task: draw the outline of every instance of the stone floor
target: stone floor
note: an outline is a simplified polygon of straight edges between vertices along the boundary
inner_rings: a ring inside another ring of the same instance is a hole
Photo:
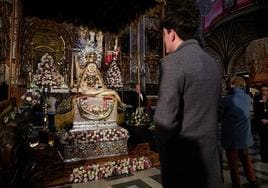
[[[106,179],[91,181],[86,183],[72,184],[61,186],[61,188],[161,188],[160,172],[160,168],[156,167],[145,170],[136,172],[132,174],[128,175],[112,177]],[[268,188],[268,163],[261,163],[260,158],[259,151],[257,145],[257,141],[254,146],[249,149],[250,155],[251,155],[258,182],[259,188]],[[224,154],[223,156],[223,162],[224,184],[224,188],[231,188],[231,182],[230,178],[228,165]],[[247,181],[243,173],[243,169],[241,167],[241,176],[242,188],[247,188]]]

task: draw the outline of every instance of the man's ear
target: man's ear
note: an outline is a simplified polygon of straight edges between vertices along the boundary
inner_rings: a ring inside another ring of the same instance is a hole
[[[176,37],[176,32],[172,29],[170,30],[171,40],[174,41]]]

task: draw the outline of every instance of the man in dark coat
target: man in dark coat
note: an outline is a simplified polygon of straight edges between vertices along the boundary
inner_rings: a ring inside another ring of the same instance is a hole
[[[221,82],[220,69],[215,62],[199,45],[197,41],[193,39],[198,26],[198,21],[199,13],[195,5],[190,2],[184,4],[180,1],[182,7],[177,7],[177,10],[167,8],[165,19],[162,24],[163,30],[163,38],[167,55],[163,59],[161,63],[160,84],[157,106],[154,117],[154,121],[157,129],[157,138],[160,157],[161,167],[162,184],[164,188],[175,188],[179,187],[196,188],[219,188],[223,187],[222,176],[218,146],[218,135],[217,112],[221,91]]]

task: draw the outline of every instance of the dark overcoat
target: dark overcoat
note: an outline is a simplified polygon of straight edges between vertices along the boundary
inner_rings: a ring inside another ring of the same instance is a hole
[[[218,144],[217,112],[221,90],[221,82],[220,69],[216,62],[201,48],[196,40],[191,39],[183,42],[176,51],[164,57],[161,63],[160,84],[157,106],[154,117],[154,121],[157,129],[157,138],[160,154],[162,181],[163,187],[168,188],[186,187],[189,188],[193,187],[204,188],[222,188],[222,178]]]

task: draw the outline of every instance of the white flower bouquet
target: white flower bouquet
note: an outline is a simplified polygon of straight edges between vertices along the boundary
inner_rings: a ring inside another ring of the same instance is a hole
[[[38,65],[38,68],[36,73],[33,77],[33,79],[31,85],[32,88],[37,87],[41,87],[41,88],[46,85],[51,87],[52,88],[66,88],[67,86],[64,80],[64,78],[56,69],[54,65],[54,61],[52,57],[46,53],[46,54],[41,57],[41,61]]]
[[[36,104],[40,104],[41,95],[40,94],[38,91],[28,91],[24,93],[21,97],[22,102],[22,106],[30,106],[32,107],[36,105]]]

